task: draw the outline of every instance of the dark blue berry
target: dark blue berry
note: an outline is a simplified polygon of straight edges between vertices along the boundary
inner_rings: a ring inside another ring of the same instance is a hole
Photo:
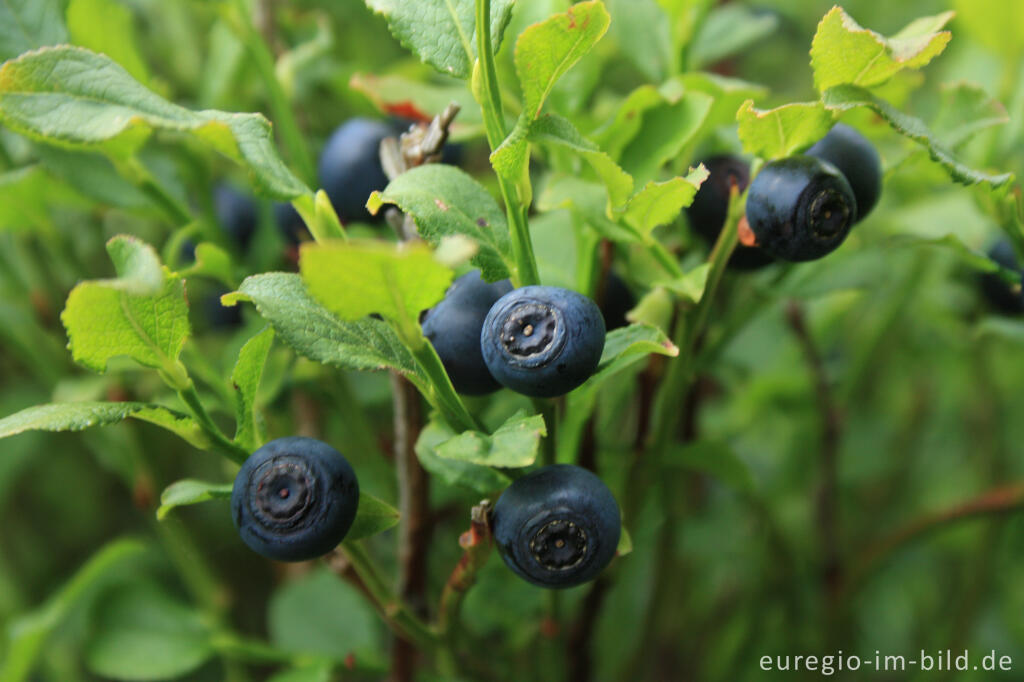
[[[338,545],[351,527],[358,507],[359,487],[355,473],[346,459],[326,443],[306,437],[286,437],[269,442],[251,455],[237,474],[231,496],[232,516],[242,540],[254,551],[268,558],[283,561],[304,561],[324,555]]]
[[[353,118],[336,129],[328,140],[322,152],[319,163],[319,178],[339,217],[344,222],[356,221],[369,222],[375,219],[366,210],[365,205],[371,193],[385,188],[388,182],[380,161],[379,150],[381,141],[386,137],[396,136],[393,127],[386,122],[363,118]]]
[[[221,226],[230,239],[242,249],[247,248],[258,226],[258,207],[253,199],[226,184],[218,184],[213,193],[215,211]]]
[[[874,207],[880,196],[882,185],[882,169],[880,156],[874,146],[855,129],[839,122],[830,131],[827,135],[805,152],[806,155],[816,157],[832,163],[846,178],[852,189],[857,205],[857,221],[863,220]]]
[[[697,192],[692,203],[686,210],[689,226],[709,244],[714,245],[726,221],[731,190],[734,185],[741,193],[749,183],[749,164],[741,158],[730,155],[718,155],[700,161],[710,173]],[[760,248],[739,244],[728,262],[731,268],[739,270],[753,270],[770,264],[775,261]]]
[[[606,330],[609,331],[627,326],[629,322],[626,318],[627,313],[636,305],[636,299],[623,280],[613,272],[608,272],[601,288],[596,297],[605,323]]]
[[[1019,289],[1015,289],[996,273],[985,273],[980,278],[980,284],[983,295],[995,310],[1012,315],[1024,313],[1024,293]],[[999,240],[988,252],[989,257],[1001,266],[1017,271],[1021,271],[1020,263],[1010,242],[1006,240]]]
[[[548,286],[527,286],[510,292],[497,301],[487,314],[480,339],[484,360],[493,377],[501,384],[517,392],[534,397],[553,397],[565,394],[582,384],[596,369],[603,350],[606,330],[600,309],[592,300],[574,291]]]
[[[481,278],[479,271],[474,270],[458,278],[446,294],[445,298],[433,308],[425,313],[422,324],[423,333],[435,348],[456,390],[466,395],[480,395],[492,392],[501,387],[488,370],[483,358],[480,341],[483,324],[489,310],[498,299],[513,289],[508,279],[489,284]]]
[[[492,524],[496,546],[505,563],[518,575],[529,582],[542,587],[563,588],[575,586],[593,579],[606,567],[615,555],[621,531],[620,508],[607,486],[593,473],[574,465],[554,465],[538,469],[514,481],[503,493],[494,506]]]
[[[273,208],[275,221],[280,233],[287,243],[294,246],[303,241],[309,240],[310,236],[306,225],[300,215],[290,203],[282,202],[274,204]]]
[[[797,155],[767,163],[750,185],[746,207],[746,217],[760,247],[778,259],[794,262],[818,259],[834,250],[845,240],[857,215],[856,202],[851,187],[841,172],[831,164],[815,157]]]

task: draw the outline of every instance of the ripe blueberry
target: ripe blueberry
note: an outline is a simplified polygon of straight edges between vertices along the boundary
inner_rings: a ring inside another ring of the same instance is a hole
[[[1024,313],[1024,294],[1020,290],[1016,291],[1009,285],[996,273],[984,273],[980,279],[980,284],[983,295],[994,309],[1007,314],[1019,314]],[[988,254],[991,259],[1003,267],[1021,271],[1020,263],[1010,242],[1006,240],[1000,240],[989,250]]]
[[[223,183],[216,186],[213,197],[216,214],[221,226],[232,241],[244,250],[249,244],[256,231],[258,223],[258,210],[255,201],[250,197],[241,193],[229,185]]]
[[[282,561],[304,561],[326,554],[342,541],[355,519],[359,498],[359,485],[352,467],[340,453],[325,443],[306,437],[285,437],[267,443],[248,458],[236,476],[231,497],[232,517],[242,539],[254,552],[269,558]]]
[[[529,582],[542,587],[555,588],[571,587],[593,579],[604,569],[615,555],[621,531],[620,509],[612,493],[598,477],[585,469],[571,465],[553,465],[538,469],[514,481],[501,495],[494,507],[492,521],[493,534],[499,552],[506,564],[518,575]]]
[[[760,247],[778,259],[796,262],[818,259],[836,249],[845,239],[857,215],[856,201],[849,183],[836,166],[815,157],[798,155],[768,162],[750,185],[746,207],[746,217]]]
[[[372,192],[386,188],[388,181],[381,165],[379,154],[380,143],[384,137],[395,136],[394,128],[386,122],[363,118],[353,118],[338,127],[329,138],[322,152],[319,163],[319,178],[339,217],[344,222],[357,221],[368,222],[374,219],[365,208],[366,202]]]
[[[852,189],[857,205],[857,221],[862,220],[875,206],[880,196],[882,184],[882,172],[880,156],[874,146],[855,129],[839,122],[832,128],[828,134],[805,152],[806,155],[816,157],[832,163],[846,178]]]
[[[685,209],[691,228],[710,244],[715,244],[726,221],[731,189],[734,184],[741,193],[749,183],[749,164],[741,158],[730,155],[721,155],[708,158],[701,161],[710,174],[698,190],[691,205]],[[761,249],[740,244],[736,248],[729,262],[731,268],[739,270],[752,270],[771,264],[774,260]]]
[[[596,369],[603,350],[606,330],[600,309],[592,300],[576,292],[549,286],[526,286],[506,294],[490,308],[483,325],[480,340],[484,360],[492,376],[501,384],[520,393],[535,397],[553,397],[565,394],[582,384]]]
[[[481,278],[479,271],[474,270],[458,278],[453,284],[442,301],[425,313],[422,324],[423,333],[435,348],[456,390],[466,395],[480,395],[496,391],[500,386],[491,375],[484,361],[480,343],[481,331],[488,312],[493,304],[513,288],[507,279],[489,284]]]

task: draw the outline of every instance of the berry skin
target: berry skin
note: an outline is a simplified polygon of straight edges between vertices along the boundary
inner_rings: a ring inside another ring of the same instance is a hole
[[[527,286],[510,292],[497,301],[488,312],[481,333],[480,342],[485,363],[491,374],[499,383],[522,394],[534,397],[556,397],[567,393],[585,382],[597,367],[603,350],[606,330],[601,311],[592,300],[574,291],[548,286]]]
[[[882,170],[880,157],[874,146],[855,129],[839,122],[832,128],[828,134],[805,152],[806,155],[816,157],[831,163],[845,176],[853,191],[857,206],[857,221],[862,220],[876,205],[882,189]]]
[[[980,278],[980,285],[982,293],[991,306],[996,310],[1009,315],[1018,315],[1024,312],[1024,294],[1020,291],[1014,291],[997,273],[985,273]],[[988,252],[989,258],[1004,267],[1019,271],[1021,268],[1015,252],[1009,241],[1000,239]]]
[[[836,249],[845,239],[858,214],[855,199],[848,181],[835,166],[818,158],[798,155],[768,162],[750,185],[746,207],[746,217],[760,247],[779,260],[798,262],[818,259]]]
[[[364,207],[371,192],[384,189],[389,182],[380,163],[379,150],[381,141],[386,137],[396,137],[393,127],[386,122],[363,118],[353,118],[338,127],[329,138],[322,152],[319,163],[319,177],[323,188],[327,193],[341,221],[346,222],[356,221],[369,222],[375,220]]]
[[[236,476],[231,497],[232,517],[242,539],[253,551],[268,558],[283,561],[304,561],[324,555],[339,544],[351,526],[356,514],[359,498],[359,486],[355,473],[346,459],[332,447],[318,440],[302,437],[286,437],[272,441],[255,451],[245,462]]]
[[[620,509],[612,493],[598,477],[585,469],[571,465],[553,465],[538,469],[514,481],[501,495],[493,510],[492,525],[495,542],[502,559],[518,575],[532,584],[549,588],[567,588],[592,580],[604,569],[615,555],[621,531]]]
[[[242,249],[246,249],[256,231],[258,223],[258,210],[255,201],[250,197],[241,193],[229,185],[223,183],[216,186],[213,196],[215,211],[220,224],[230,239]]]
[[[629,322],[626,318],[627,313],[635,307],[637,302],[633,294],[622,279],[613,272],[608,272],[604,285],[604,291],[597,297],[600,301],[600,307],[607,331],[628,326]]]
[[[484,361],[481,349],[480,338],[485,318],[492,305],[500,298],[513,289],[508,279],[489,284],[481,278],[479,271],[474,270],[458,278],[453,284],[441,302],[425,313],[422,324],[423,333],[435,348],[456,390],[460,393],[468,395],[481,395],[498,390],[501,386],[491,375]]]
[[[714,245],[726,221],[731,188],[735,184],[741,193],[749,183],[749,164],[741,158],[730,155],[718,155],[701,161],[710,174],[698,190],[691,205],[685,209],[690,227],[707,242]],[[728,267],[738,270],[753,270],[770,264],[775,261],[761,249],[738,244],[730,259]]]

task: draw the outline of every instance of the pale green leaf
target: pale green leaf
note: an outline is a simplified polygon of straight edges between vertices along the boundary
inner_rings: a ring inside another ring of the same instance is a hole
[[[771,12],[757,12],[752,8],[739,3],[721,4],[709,13],[689,48],[689,61],[691,69],[696,70],[712,64],[755,45],[777,30],[779,22],[777,15]]]
[[[444,73],[464,79],[469,78],[476,55],[475,6],[474,0],[418,0],[411,2],[404,0],[365,0],[368,7],[385,18],[393,35],[408,49],[412,51],[423,61]],[[509,21],[514,0],[491,0],[491,40],[495,53],[500,45],[504,30]]]
[[[936,117],[930,124],[935,136],[950,148],[956,148],[983,130],[1008,123],[1010,119],[1004,106],[985,92],[983,88],[975,84],[961,82],[953,84],[945,84],[941,87],[942,105]]]
[[[442,164],[425,164],[403,173],[390,182],[385,190],[372,196],[368,206],[373,212],[377,212],[383,203],[394,204],[414,218],[420,235],[433,244],[437,245],[444,236],[463,235],[476,242],[479,248],[472,261],[482,272],[485,279],[492,281],[508,278],[512,262],[512,254],[506,217],[493,198],[480,183],[460,169]]]
[[[201,276],[208,277],[222,283],[226,286],[233,287],[237,284],[234,274],[234,270],[230,254],[222,248],[211,242],[200,242],[195,249],[195,261],[193,265],[179,273],[184,277]]]
[[[830,110],[841,112],[860,107],[868,107],[888,122],[891,127],[904,136],[920,144],[926,148],[931,159],[944,167],[955,181],[967,185],[987,183],[994,188],[1010,183],[1014,177],[1012,173],[992,174],[972,168],[955,158],[951,152],[937,140],[924,123],[919,119],[899,111],[864,88],[851,85],[841,85],[825,91],[822,98],[824,105]]]
[[[833,123],[833,115],[820,103],[792,103],[768,110],[754,109],[752,100],[747,100],[740,108],[736,115],[739,125],[739,137],[747,153],[767,159],[775,159],[789,156],[812,145],[827,134]]]
[[[884,83],[901,70],[921,68],[944,50],[951,37],[949,32],[940,30],[953,16],[953,11],[915,20],[890,39],[860,26],[841,8],[836,6],[826,14],[819,24],[812,42],[811,57],[815,86],[821,92],[838,85],[847,84],[869,87]]]
[[[547,433],[542,415],[528,415],[521,410],[507,420],[491,435],[474,431],[466,431],[432,448],[439,457],[474,464],[495,467],[516,468],[528,466],[534,462],[538,452],[540,441]]]
[[[621,557],[630,554],[633,550],[633,543],[630,534],[623,525],[620,532],[620,536],[615,555]]]
[[[373,241],[350,241],[303,245],[300,254],[300,271],[310,294],[342,319],[355,320],[374,313],[393,320],[417,319],[420,312],[431,307],[443,297],[453,278],[452,270],[437,261],[430,249],[420,242],[395,245]]]
[[[218,484],[192,479],[184,479],[171,484],[162,492],[160,500],[161,503],[156,513],[158,520],[162,520],[176,507],[192,505],[216,499],[226,500],[231,498],[233,484]]]
[[[703,296],[710,271],[710,263],[703,263],[681,277],[674,280],[659,282],[659,286],[671,291],[684,300],[692,304],[698,303]]]
[[[60,0],[3,0],[0,4],[0,62],[36,48],[67,42],[68,34],[62,15],[62,8]]]
[[[251,453],[262,445],[261,428],[262,421],[255,405],[255,400],[264,369],[274,338],[274,331],[272,327],[267,327],[247,341],[240,351],[239,356],[231,375],[231,384],[234,392],[237,428],[234,441]]]
[[[361,491],[357,513],[352,525],[345,537],[345,541],[353,541],[372,536],[390,529],[399,523],[400,515],[398,510],[376,497]]]
[[[126,158],[137,152],[154,130],[188,134],[206,146],[236,161],[248,170],[255,184],[270,196],[283,200],[306,194],[310,191],[283,163],[274,147],[270,123],[261,114],[239,114],[216,111],[193,111],[168,102],[139,83],[121,66],[107,57],[78,47],[60,46],[33,51],[5,63],[0,70],[0,122],[15,131],[47,143],[76,149],[97,150],[118,158]]]
[[[713,98],[703,93],[694,91],[666,98],[664,103],[649,108],[643,112],[642,122],[639,132],[623,150],[619,163],[640,185],[657,178],[664,165],[678,158],[686,145],[690,143],[701,128],[711,109]]]
[[[623,218],[642,235],[650,235],[654,228],[674,221],[680,214],[683,208],[690,205],[700,186],[707,178],[708,172],[702,164],[692,170],[684,177],[676,177],[664,182],[650,182],[630,200]]]
[[[115,0],[70,0],[67,10],[67,23],[72,43],[109,57],[122,66],[129,74],[142,83],[148,82],[149,74],[148,69],[139,52],[133,15],[130,9]]]
[[[444,422],[432,421],[420,432],[415,448],[420,463],[427,472],[448,484],[466,487],[481,495],[489,495],[506,487],[512,482],[509,477],[491,467],[464,461],[439,457],[434,450],[440,444],[450,440],[456,435]]]
[[[0,231],[28,231],[52,226],[51,209],[63,206],[74,208],[85,208],[90,206],[90,202],[72,188],[52,175],[42,165],[32,165],[0,174]]]
[[[643,114],[648,110],[664,103],[665,99],[658,89],[651,85],[643,85],[634,90],[621,102],[612,118],[592,134],[593,140],[614,159],[620,160],[623,151],[640,131],[643,124]]]
[[[631,62],[649,82],[661,82],[673,66],[676,59],[670,35],[670,23],[665,13],[655,0],[607,0],[608,9],[611,16],[610,35],[615,41],[621,54]]]

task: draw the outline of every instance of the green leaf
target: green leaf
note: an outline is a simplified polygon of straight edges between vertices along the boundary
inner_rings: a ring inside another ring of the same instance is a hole
[[[1010,59],[1019,59],[1024,49],[1024,3],[1001,0],[954,0],[958,28],[966,29],[972,38],[989,48]]]
[[[274,674],[267,682],[330,682],[333,665],[328,662],[318,662],[304,665]]]
[[[540,116],[542,106],[555,83],[593,47],[609,28],[610,16],[600,0],[591,0],[573,5],[566,13],[553,16],[544,21],[529,27],[519,36],[515,47],[514,62],[524,98],[523,116],[532,121]]]
[[[658,282],[657,286],[670,290],[683,300],[695,305],[702,299],[710,270],[710,263],[705,262],[693,269],[680,278],[674,280]]]
[[[747,100],[740,108],[736,116],[739,126],[739,137],[747,153],[767,159],[775,159],[789,156],[810,146],[826,135],[833,124],[833,115],[820,103],[792,103],[768,110],[754,109],[752,100]]]
[[[387,323],[371,318],[350,322],[342,321],[310,296],[299,275],[288,273],[266,273],[245,278],[238,292],[221,297],[224,305],[233,305],[240,301],[250,301],[284,341],[300,354],[317,362],[347,369],[366,370],[394,369],[408,376],[417,376],[421,382],[426,381],[411,354]]]
[[[200,242],[195,249],[195,263],[180,273],[183,277],[204,276],[216,280],[232,288],[238,284],[235,278],[230,254],[222,248],[211,242]]]
[[[156,404],[135,402],[72,402],[68,403],[51,403],[27,408],[0,420],[0,439],[30,431],[47,431],[51,432],[78,431],[93,427],[112,424],[131,418],[157,425],[174,433],[199,449],[206,449],[211,445],[196,422],[190,417]]]
[[[736,120],[736,112],[745,100],[752,99],[757,100],[767,96],[769,91],[765,87],[745,81],[704,72],[692,72],[678,76],[673,79],[683,91],[699,92],[713,97],[713,104],[703,124],[705,130],[722,125],[732,125]]]
[[[95,553],[67,582],[51,595],[42,606],[10,622],[8,629],[8,640],[4,658],[0,666],[0,680],[23,680],[28,678],[52,631],[68,618],[69,614],[87,594],[109,579],[121,565],[134,560],[143,553],[145,546],[136,540],[120,539],[108,543]]]
[[[420,59],[440,71],[462,79],[469,79],[476,57],[475,0],[418,0],[414,3],[403,0],[366,0],[367,7],[385,17],[391,32],[403,46],[415,53]],[[499,48],[505,28],[509,21],[514,0],[491,0],[491,41],[495,53]]]
[[[689,61],[691,69],[696,70],[710,65],[756,44],[777,30],[779,21],[776,14],[769,12],[756,12],[751,8],[740,4],[732,3],[718,6],[707,16],[689,48]]]
[[[675,457],[670,459],[686,468],[712,475],[740,492],[750,492],[754,490],[753,478],[748,467],[730,447],[718,441],[702,440],[679,448]]]
[[[618,545],[616,551],[616,556],[621,557],[630,554],[633,550],[633,544],[631,536],[625,526],[622,526]]]
[[[642,235],[649,236],[656,227],[673,222],[679,215],[683,208],[691,204],[700,186],[708,177],[708,172],[702,164],[697,169],[691,170],[686,177],[676,177],[661,183],[651,181],[630,200],[623,218]]]
[[[606,212],[608,201],[606,189],[599,184],[568,175],[553,175],[545,185],[544,191],[538,199],[537,205],[540,210],[546,212],[564,208],[570,209],[580,217],[601,236],[616,242],[627,243],[643,243],[643,237],[627,224],[610,220]]]
[[[230,499],[233,486],[232,484],[218,484],[192,479],[185,479],[174,482],[163,490],[160,499],[161,503],[156,513],[158,520],[163,520],[176,507],[191,505],[218,499]]]
[[[555,114],[547,114],[534,121],[530,126],[529,139],[534,142],[554,145],[569,149],[583,158],[589,163],[607,188],[609,200],[608,211],[610,216],[613,209],[623,206],[629,198],[633,190],[633,179],[611,159],[609,155],[603,152],[593,143],[583,137],[571,122]]]
[[[958,147],[978,133],[991,127],[1007,124],[1010,119],[1004,106],[998,101],[988,95],[983,88],[974,84],[961,82],[941,85],[942,105],[931,126],[936,137],[952,150]]]
[[[375,313],[392,320],[416,320],[420,312],[431,307],[443,297],[453,278],[452,270],[436,261],[431,250],[421,243],[409,243],[397,246],[373,241],[352,241],[302,245],[300,257],[300,270],[310,294],[343,319],[354,320]]]
[[[643,85],[632,91],[621,103],[612,118],[592,135],[595,142],[615,160],[620,160],[624,150],[640,131],[643,124],[643,113],[666,102],[665,98],[654,85]]]
[[[247,169],[256,185],[268,195],[283,200],[310,193],[309,189],[285,166],[274,147],[270,123],[261,114],[239,114],[216,111],[192,111],[166,101],[139,83],[121,66],[107,57],[77,47],[62,46],[38,49],[7,62],[0,69],[0,122],[15,131],[40,141],[69,148],[101,151],[115,158],[125,159],[137,152],[152,133],[158,131],[189,134],[204,145],[234,160]]]
[[[86,665],[93,674],[113,679],[156,680],[180,677],[196,669],[214,654],[210,632],[200,613],[168,596],[153,585],[138,583],[115,589],[100,602],[95,634],[86,646],[85,655]]]
[[[819,24],[812,42],[811,57],[815,86],[822,93],[832,87],[845,84],[869,87],[884,83],[901,70],[921,68],[942,52],[952,37],[949,31],[939,31],[953,16],[953,11],[915,20],[889,39],[875,32],[861,27],[841,8],[836,6],[826,14]]]
[[[826,90],[822,98],[825,107],[831,110],[841,112],[860,107],[868,107],[888,122],[891,127],[904,136],[924,146],[927,150],[931,159],[944,167],[955,181],[965,185],[987,183],[994,189],[1012,182],[1014,177],[1012,173],[992,174],[974,169],[957,160],[948,149],[936,140],[933,134],[921,120],[897,110],[887,102],[877,97],[864,88],[851,85],[842,85]]]
[[[68,36],[62,15],[62,8],[60,0],[3,0],[0,4],[0,61],[6,60],[35,48],[67,42]]]
[[[122,66],[129,74],[142,83],[146,83],[149,79],[148,69],[139,52],[132,11],[115,0],[71,0],[67,9],[67,21],[72,43],[109,57]]]
[[[437,455],[435,447],[455,437],[455,433],[444,422],[432,421],[420,431],[420,435],[416,442],[416,454],[424,468],[432,476],[436,476],[449,485],[460,485],[482,495],[489,495],[498,490],[503,490],[513,481],[508,476],[490,467],[454,459],[446,459]]]
[[[372,536],[390,529],[399,523],[400,515],[398,510],[376,497],[365,492],[361,492],[356,516],[350,529],[345,537],[346,541],[353,541]]]
[[[542,415],[528,415],[521,409],[506,421],[491,435],[473,431],[467,431],[435,446],[433,450],[439,457],[474,464],[495,467],[516,468],[529,466],[535,461],[540,441],[547,433]]]
[[[69,186],[53,176],[41,165],[32,165],[0,174],[0,231],[26,231],[42,227],[47,230],[54,224],[49,211],[56,207],[63,206],[74,208],[85,208],[90,206],[90,202]]]
[[[619,163],[639,183],[644,183],[657,177],[660,170],[667,163],[678,158],[684,147],[692,141],[702,126],[711,109],[713,98],[700,92],[687,92],[678,96],[666,97],[665,102],[644,111],[639,132],[623,150]]]
[[[108,242],[107,248],[119,276],[115,279],[87,281],[76,286],[69,295],[61,319],[68,332],[72,353],[76,362],[97,372],[105,372],[110,358],[128,356],[144,366],[159,369],[174,380],[176,386],[188,383],[178,358],[190,331],[184,281],[176,278],[161,266],[153,248],[133,237],[119,236]]]
[[[239,356],[231,375],[231,384],[234,391],[237,427],[234,441],[251,453],[262,445],[262,420],[255,406],[255,400],[264,369],[274,338],[274,331],[272,327],[267,327],[247,341],[240,351]]]
[[[392,180],[383,192],[375,192],[368,203],[369,210],[376,214],[384,203],[396,205],[415,219],[420,236],[436,246],[444,236],[460,234],[472,239],[480,248],[471,260],[482,272],[485,279],[492,281],[507,278],[513,261],[506,217],[493,198],[481,184],[460,169],[445,164],[427,164],[409,170]]]
[[[647,81],[661,82],[673,67],[676,59],[670,33],[671,24],[663,10],[655,0],[606,0],[611,17],[610,30],[611,37],[615,40],[622,55],[633,63]]]

